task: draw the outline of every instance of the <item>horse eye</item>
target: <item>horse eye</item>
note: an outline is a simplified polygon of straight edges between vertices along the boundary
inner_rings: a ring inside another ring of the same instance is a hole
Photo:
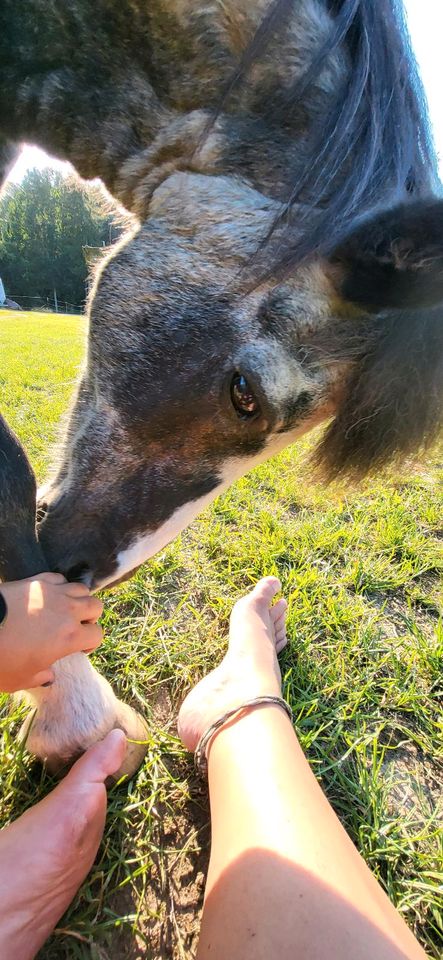
[[[234,374],[231,383],[231,400],[235,410],[240,417],[244,419],[252,418],[259,410],[259,405],[250,387],[246,378],[238,372]]]

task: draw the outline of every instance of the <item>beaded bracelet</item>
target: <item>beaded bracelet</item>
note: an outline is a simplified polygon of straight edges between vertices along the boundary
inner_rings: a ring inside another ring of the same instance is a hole
[[[201,737],[196,747],[194,760],[196,769],[202,777],[207,777],[207,758],[206,751],[210,740],[217,731],[233,717],[237,714],[259,705],[268,704],[277,705],[284,709],[292,723],[293,721],[293,715],[290,707],[285,700],[277,696],[271,695],[264,695],[245,702],[227,712],[210,726]]]

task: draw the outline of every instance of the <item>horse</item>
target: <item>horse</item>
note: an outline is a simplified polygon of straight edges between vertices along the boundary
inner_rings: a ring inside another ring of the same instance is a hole
[[[323,421],[328,422],[314,457],[327,477],[359,477],[428,445],[442,422],[443,209],[426,106],[400,3],[395,0],[200,0],[72,0],[62,5],[46,0],[3,0],[0,15],[0,172],[4,178],[21,142],[30,142],[71,163],[83,179],[99,177],[111,195],[133,216],[133,226],[99,266],[90,297],[87,355],[65,433],[59,463],[40,502],[36,530],[34,478],[24,453],[4,422],[0,439],[3,456],[0,497],[1,573],[4,578],[30,575],[48,567],[97,589],[118,583],[174,538],[212,499],[239,477]],[[58,662],[54,686],[28,695],[38,712],[27,734],[29,748],[58,768],[117,723],[140,741],[142,721],[117,701],[82,654]],[[135,770],[144,749],[139,745],[127,768]]]

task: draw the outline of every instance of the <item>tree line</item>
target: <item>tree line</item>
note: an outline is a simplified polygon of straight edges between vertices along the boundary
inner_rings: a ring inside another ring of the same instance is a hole
[[[0,200],[0,274],[8,296],[27,308],[33,301],[27,298],[36,298],[53,303],[55,290],[57,301],[80,305],[85,301],[88,268],[82,247],[101,247],[115,240],[122,231],[122,223],[116,211],[106,204],[101,189],[93,184],[83,184],[75,178],[65,177],[57,171],[35,169],[28,172],[20,184],[8,184]]]

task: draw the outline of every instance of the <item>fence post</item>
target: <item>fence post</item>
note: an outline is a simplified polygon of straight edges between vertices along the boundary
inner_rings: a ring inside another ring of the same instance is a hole
[[[58,313],[58,305],[56,289],[54,287],[54,300],[55,312]]]

